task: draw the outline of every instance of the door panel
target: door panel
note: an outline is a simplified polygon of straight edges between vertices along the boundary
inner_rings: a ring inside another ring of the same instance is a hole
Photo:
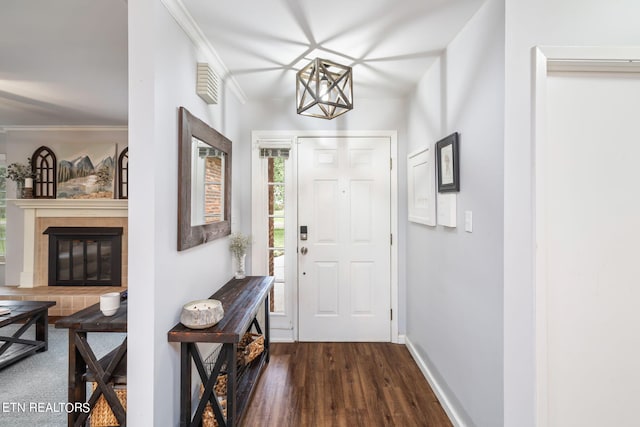
[[[351,311],[352,315],[374,315],[374,298],[375,282],[374,277],[375,265],[371,262],[352,262],[349,280],[351,288],[351,302],[352,300]]]
[[[351,243],[371,244],[374,239],[373,228],[372,230],[373,212],[375,208],[373,204],[372,183],[368,181],[353,181],[351,184],[351,207],[350,211],[351,233]]]
[[[388,138],[300,138],[298,148],[298,212],[299,226],[308,226],[308,241],[299,240],[299,339],[303,341],[390,341],[390,142]]]
[[[637,136],[640,132],[640,74],[610,73],[550,73],[547,82],[547,140],[544,159],[538,167],[546,181],[543,216],[546,253],[541,254],[546,260],[546,307],[548,382],[548,426],[638,426],[636,403],[640,392],[640,336],[637,331],[640,320],[639,303],[640,299],[638,249],[640,238],[640,200],[638,193],[640,147]]]
[[[338,314],[339,280],[339,266],[337,262],[315,262],[315,273],[312,278],[312,284],[315,291],[316,297],[315,315],[320,315],[325,316],[330,315],[334,316]]]
[[[314,210],[313,215],[314,218],[321,218],[324,220],[315,222],[317,232],[316,242],[326,244],[336,244],[338,241],[338,222],[339,224],[338,212],[335,208],[339,202],[338,180],[318,180],[314,182],[314,188],[313,193],[315,196],[313,203]]]

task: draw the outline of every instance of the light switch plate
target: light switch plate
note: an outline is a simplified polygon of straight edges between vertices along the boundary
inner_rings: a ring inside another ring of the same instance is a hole
[[[465,231],[471,233],[473,228],[473,224],[472,211],[465,211]]]

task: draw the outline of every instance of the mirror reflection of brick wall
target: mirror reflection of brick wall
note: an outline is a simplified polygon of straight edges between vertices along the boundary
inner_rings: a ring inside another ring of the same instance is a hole
[[[223,154],[216,156],[208,156],[205,161],[205,222],[210,223],[224,220],[223,215],[224,210],[222,194],[223,194],[223,167],[224,161]]]

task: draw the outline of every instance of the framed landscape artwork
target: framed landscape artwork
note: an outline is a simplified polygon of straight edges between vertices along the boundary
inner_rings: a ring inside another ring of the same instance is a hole
[[[114,195],[114,175],[115,177],[117,147],[115,143],[96,143],[76,147],[67,145],[59,150],[57,178],[57,198],[64,199],[100,199],[105,198],[112,199]]]

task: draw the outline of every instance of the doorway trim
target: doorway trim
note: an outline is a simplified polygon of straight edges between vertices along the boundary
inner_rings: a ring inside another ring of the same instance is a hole
[[[547,288],[548,290],[546,255],[548,247],[544,231],[546,226],[544,213],[546,209],[544,203],[547,185],[544,169],[544,162],[547,146],[547,81],[549,72],[568,71],[601,72],[640,72],[640,47],[578,47],[556,46],[540,46],[532,48],[532,112],[533,116],[531,134],[533,152],[531,165],[533,174],[532,186],[533,222],[533,259],[534,307],[535,389],[537,426],[544,427],[549,426],[548,411],[549,406],[548,385],[548,357]]]
[[[252,159],[256,159],[255,152],[260,140],[290,140],[295,147],[299,138],[340,137],[389,137],[391,162],[390,180],[391,190],[390,204],[391,232],[393,236],[393,241],[391,246],[390,261],[391,272],[390,283],[390,296],[391,308],[393,315],[391,321],[391,343],[401,343],[399,338],[398,305],[399,284],[398,275],[398,247],[399,235],[398,212],[398,158],[397,131],[393,130],[359,131],[307,131],[297,130],[267,131],[257,130],[252,132]],[[298,337],[298,315],[296,307],[293,314],[295,319],[290,337],[276,334],[272,334],[272,340],[287,341],[296,341]],[[260,228],[260,216],[263,212],[259,203],[252,203],[252,230]],[[252,163],[252,195],[256,190],[259,183],[257,177],[261,172],[258,163]],[[265,256],[255,244],[252,253],[252,266],[254,256]],[[296,280],[295,293],[295,299],[297,302],[297,282]],[[253,268],[253,274],[264,274]]]

